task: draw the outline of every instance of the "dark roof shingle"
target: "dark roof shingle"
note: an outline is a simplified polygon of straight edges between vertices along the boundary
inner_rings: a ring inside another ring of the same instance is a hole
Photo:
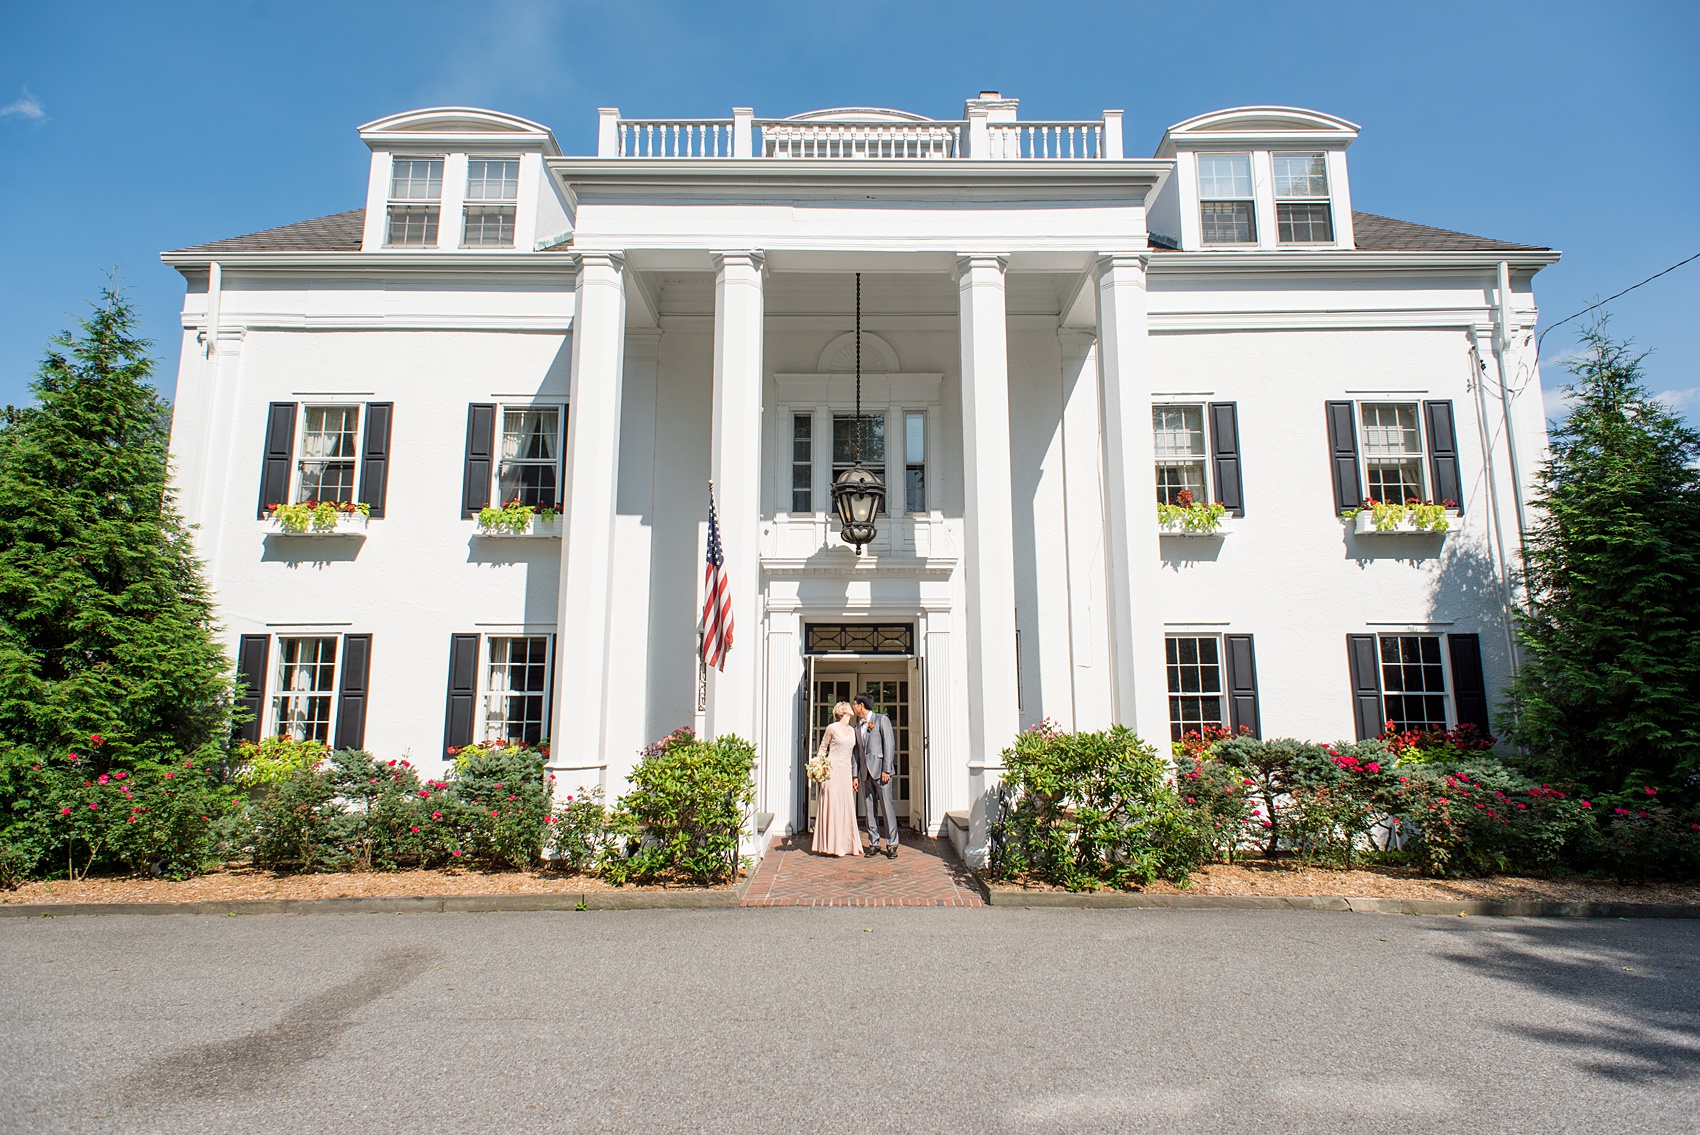
[[[363,237],[365,208],[317,218],[178,250],[183,253],[209,253],[267,251],[310,251],[343,252],[360,250]]]
[[[1360,251],[1550,251],[1541,246],[1507,242],[1394,219],[1375,214],[1353,211],[1355,246]]]

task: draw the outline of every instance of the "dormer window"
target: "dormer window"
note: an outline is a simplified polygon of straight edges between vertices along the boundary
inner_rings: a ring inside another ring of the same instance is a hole
[[[444,160],[439,157],[397,157],[392,160],[386,245],[392,247],[433,247],[437,246]]]
[[[1246,153],[1203,153],[1198,155],[1198,164],[1202,241],[1207,244],[1253,244],[1256,240],[1250,155]]]
[[[1325,154],[1320,152],[1292,153],[1275,152],[1272,156],[1274,174],[1278,240],[1280,244],[1309,244],[1332,243],[1334,239],[1332,228]]]
[[[464,212],[463,247],[513,247],[515,240],[515,219],[518,195],[519,161],[514,158],[487,159],[473,158],[468,161],[468,179]]]

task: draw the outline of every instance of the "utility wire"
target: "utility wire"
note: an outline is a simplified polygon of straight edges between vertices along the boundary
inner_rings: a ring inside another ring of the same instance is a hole
[[[1598,301],[1586,308],[1546,328],[1537,339],[1537,359],[1539,356],[1540,346],[1546,335],[1557,328],[1594,310],[1622,296],[1695,260],[1700,258],[1700,251],[1689,257],[1603,300]]]

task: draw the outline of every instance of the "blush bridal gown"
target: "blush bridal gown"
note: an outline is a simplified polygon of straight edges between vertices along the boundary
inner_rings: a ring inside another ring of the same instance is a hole
[[[812,848],[815,853],[833,856],[853,856],[861,851],[852,778],[856,736],[852,727],[842,722],[836,722],[825,728],[818,754],[829,756],[831,764],[830,776],[821,785]]]

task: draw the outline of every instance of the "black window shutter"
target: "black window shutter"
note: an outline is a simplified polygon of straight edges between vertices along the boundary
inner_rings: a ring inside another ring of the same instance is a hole
[[[1235,516],[1244,516],[1241,461],[1237,423],[1237,404],[1230,402],[1208,404],[1215,492],[1215,500]]]
[[[1448,634],[1448,640],[1457,724],[1472,724],[1486,734],[1491,733],[1488,709],[1488,702],[1482,665],[1479,636],[1474,634]]]
[[[1356,507],[1364,500],[1359,471],[1357,441],[1353,403],[1349,401],[1330,401],[1325,403],[1331,456],[1332,477],[1336,514]]]
[[[266,519],[269,506],[289,502],[294,435],[297,407],[296,403],[274,402],[269,405],[257,514],[260,519]]]
[[[365,410],[366,422],[358,500],[368,505],[370,518],[383,518],[387,491],[388,468],[393,410],[393,402],[366,403]]]
[[[1424,405],[1430,451],[1430,460],[1433,486],[1432,499],[1437,502],[1451,501],[1462,511],[1461,479],[1452,401],[1426,401]]]
[[[472,743],[474,733],[480,636],[476,634],[453,634],[451,638],[447,700],[445,719],[444,748],[460,748]]]
[[[495,404],[469,404],[466,442],[463,490],[463,518],[472,518],[491,503],[491,482],[493,469],[496,411]]]
[[[1362,740],[1379,737],[1385,728],[1376,635],[1349,635],[1347,641],[1354,705],[1357,739]]]
[[[559,443],[560,447],[560,458],[557,479],[557,485],[554,504],[557,509],[562,509],[566,499],[566,484],[568,455],[567,450],[567,441],[570,435],[569,426],[570,405],[562,405],[561,412]]]
[[[1224,636],[1226,663],[1226,680],[1229,699],[1229,728],[1237,733],[1242,728],[1248,729],[1253,736],[1261,737],[1253,639],[1251,634],[1229,634]]]
[[[343,654],[334,747],[338,749],[364,749],[364,735],[369,688],[369,678],[372,635],[364,634],[343,636]]]
[[[239,727],[239,740],[258,743],[261,736],[265,695],[270,635],[241,635],[239,641],[237,656],[237,676],[242,688],[238,692],[238,703],[250,718]]]

